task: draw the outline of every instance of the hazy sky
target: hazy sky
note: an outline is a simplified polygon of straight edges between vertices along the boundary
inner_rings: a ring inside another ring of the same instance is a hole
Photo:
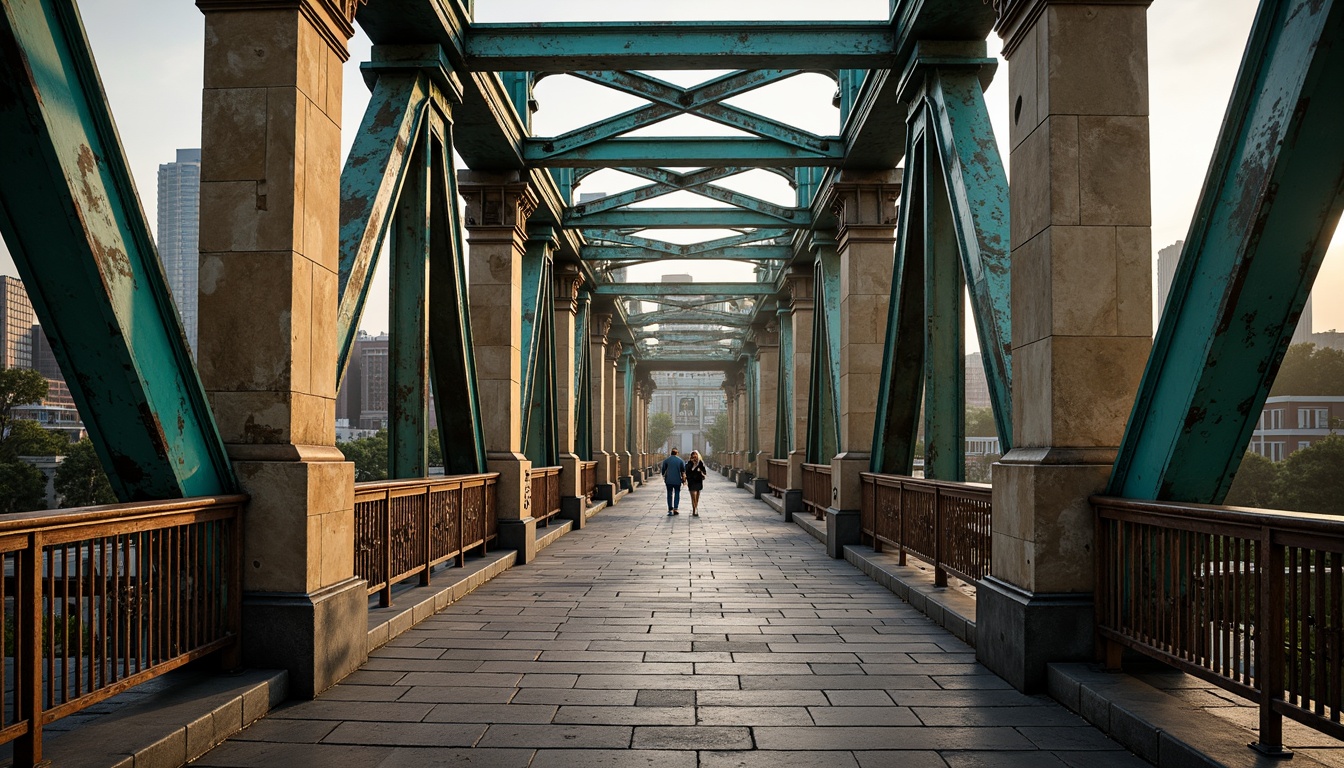
[[[1157,0],[1149,11],[1154,251],[1186,235],[1256,5],[1254,0]],[[139,191],[154,224],[157,164],[173,161],[175,148],[199,146],[203,18],[190,0],[82,0],[80,7]],[[482,21],[650,19],[812,19],[821,8],[833,19],[876,19],[887,15],[890,0],[835,0],[821,5],[799,0],[679,0],[675,3],[640,0],[475,0],[477,18]],[[830,106],[831,82],[820,75],[805,75],[732,101],[736,104],[823,134],[837,131],[838,112]],[[565,78],[550,78],[537,86],[541,109],[534,117],[538,134],[558,133],[638,104],[637,100]],[[1344,328],[1344,303],[1335,299],[1344,285],[1344,238],[1337,237],[1315,286],[1314,329]],[[367,57],[368,40],[357,34],[346,73],[345,124],[347,148],[368,97],[356,64]],[[726,185],[783,203],[791,202],[789,187],[776,177],[760,172]],[[986,95],[999,138],[1006,137],[1007,80],[1005,63]],[[386,328],[386,305],[376,288],[362,327],[375,332]],[[617,173],[595,174],[584,188],[612,192],[636,183]],[[659,75],[688,86],[708,73]],[[649,204],[657,206],[680,205],[704,199],[668,197]],[[651,131],[687,130],[692,118],[683,118]],[[0,273],[16,274],[7,253],[0,252]],[[708,124],[689,126],[690,132],[707,134],[719,130]],[[997,53],[998,38],[990,37],[991,53]]]

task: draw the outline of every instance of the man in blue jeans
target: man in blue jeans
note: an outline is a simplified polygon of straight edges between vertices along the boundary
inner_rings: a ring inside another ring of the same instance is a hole
[[[660,471],[664,478],[667,487],[668,501],[668,516],[679,515],[679,498],[684,476],[686,464],[678,455],[678,448],[671,448],[671,455],[662,462]]]

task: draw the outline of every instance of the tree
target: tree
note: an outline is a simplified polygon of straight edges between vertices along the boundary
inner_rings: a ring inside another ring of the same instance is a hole
[[[432,466],[440,467],[444,466],[444,459],[438,429],[431,429],[428,438],[428,456],[427,465]]]
[[[9,433],[3,441],[3,449],[10,456],[56,456],[65,455],[71,446],[70,440],[62,433],[44,428],[35,421],[15,419],[10,423]]]
[[[1247,452],[1243,458],[1224,503],[1230,506],[1254,507],[1264,509],[1278,509],[1277,494],[1277,487],[1280,471],[1279,466],[1271,460],[1253,452]]]
[[[0,440],[8,435],[14,408],[39,402],[47,396],[48,381],[36,371],[28,369],[11,368],[0,370]]]
[[[65,458],[57,469],[53,482],[54,488],[60,498],[62,507],[78,507],[114,503],[118,501],[90,439],[85,438],[70,446]]]
[[[652,414],[649,421],[646,435],[649,449],[659,453],[671,435],[674,427],[672,415],[662,412]]]
[[[1344,457],[1344,436],[1332,435],[1290,455],[1279,470],[1277,503],[1286,509],[1305,512],[1344,515]]]
[[[728,433],[729,425],[725,414],[719,414],[711,426],[706,433],[706,439],[711,449],[711,455],[715,454],[726,449],[728,441]]]
[[[0,459],[0,514],[14,513],[45,509],[46,486],[47,482],[45,474],[40,470],[24,462],[13,459]]]
[[[1291,346],[1286,353],[1270,391],[1270,396],[1337,396],[1344,395],[1344,351],[1326,347],[1317,348],[1315,344],[1305,343]]]
[[[388,473],[389,444],[387,429],[378,431],[374,436],[358,439],[337,445],[349,460],[355,463],[355,478],[357,482],[362,482],[387,479]]]
[[[965,433],[967,437],[992,437],[997,436],[997,427],[995,422],[992,408],[966,408]]]

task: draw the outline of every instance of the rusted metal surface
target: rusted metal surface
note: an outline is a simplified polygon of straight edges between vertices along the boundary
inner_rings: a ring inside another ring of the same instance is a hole
[[[559,466],[551,467],[533,467],[530,472],[531,498],[533,503],[532,516],[538,520],[539,525],[546,525],[561,509],[561,499],[560,484],[563,468]]]
[[[802,497],[804,507],[812,511],[815,519],[824,519],[826,511],[830,504],[832,493],[831,476],[832,472],[829,464],[806,464],[802,465],[803,482]]]
[[[368,581],[368,594],[378,594],[380,607],[392,605],[392,586],[417,575],[422,586],[429,586],[432,567],[455,557],[459,566],[464,565],[466,552],[478,547],[484,552],[489,542],[495,539],[497,530],[496,491],[498,472],[419,479],[357,483],[355,487],[355,575]]]
[[[788,489],[788,460],[768,459],[767,464],[767,479],[769,487],[775,497],[781,497],[783,492]]]
[[[124,504],[15,515],[0,521],[0,558],[5,576],[0,582],[0,621],[7,630],[0,639],[0,654],[13,660],[0,667],[0,685],[6,693],[0,704],[0,743],[14,741],[14,766],[32,766],[42,763],[42,727],[187,663],[238,645],[241,547],[239,518],[246,496],[232,495],[156,503]]]
[[[935,584],[945,586],[949,574],[969,583],[977,583],[990,574],[992,517],[991,487],[985,484],[938,481],[895,475],[862,473],[861,529],[863,536],[879,552],[887,545],[896,546],[901,566],[910,554],[935,566]]]
[[[1097,554],[1096,595],[1097,626],[1110,664],[1118,667],[1122,647],[1142,652],[1261,705],[1259,750],[1273,752],[1282,748],[1282,716],[1286,716],[1336,738],[1344,738],[1344,519],[1323,515],[1095,497]]]

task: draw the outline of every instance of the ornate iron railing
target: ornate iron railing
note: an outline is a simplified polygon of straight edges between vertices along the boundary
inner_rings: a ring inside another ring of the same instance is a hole
[[[1096,605],[1098,632],[1105,643],[1108,664],[1118,668],[1122,648],[1132,648],[1260,704],[1260,746],[1271,751],[1282,746],[1282,719],[1284,715],[1336,738],[1344,739],[1344,546],[1344,519],[1322,515],[1096,497]]]
[[[145,503],[121,504],[6,516],[0,523],[0,553],[5,577],[0,582],[0,616],[3,620],[0,674],[0,743],[14,741],[14,766],[31,766],[41,762],[43,725],[70,715],[203,656],[237,648],[240,599],[240,513],[247,496],[237,495]]]
[[[531,469],[531,514],[542,525],[546,525],[548,521],[561,511],[561,480],[562,466],[536,467]]]
[[[581,462],[581,487],[585,500],[585,506],[590,506],[596,493],[597,479],[597,461],[588,461],[586,462]]]
[[[887,544],[898,548],[900,565],[905,565],[907,554],[912,554],[934,566],[936,586],[946,586],[948,573],[968,582],[977,583],[990,574],[992,513],[990,485],[920,479],[905,476],[861,473],[862,492],[861,525],[863,536],[879,552]]]
[[[783,460],[767,459],[768,473],[767,479],[769,487],[775,497],[781,497],[783,492],[788,489],[788,459]]]
[[[379,606],[391,606],[393,586],[413,576],[419,575],[421,585],[429,586],[432,567],[455,557],[459,565],[464,564],[465,553],[478,546],[483,550],[497,535],[497,507],[496,500],[498,473],[359,483],[355,484],[355,574],[368,581],[368,594],[379,593]]]
[[[831,466],[827,464],[803,464],[803,493],[802,498],[804,506],[812,511],[816,519],[823,519],[831,500],[832,489],[831,474]]]

